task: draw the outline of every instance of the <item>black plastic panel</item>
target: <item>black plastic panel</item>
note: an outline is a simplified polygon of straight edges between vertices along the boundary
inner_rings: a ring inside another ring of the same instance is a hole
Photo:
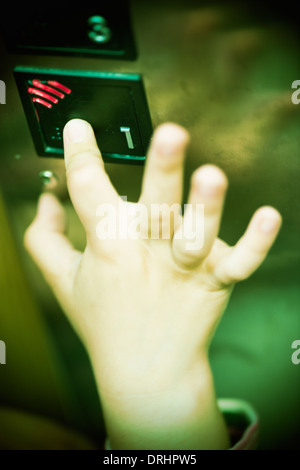
[[[26,67],[18,67],[13,70],[25,113],[38,156],[44,156],[63,157],[63,145],[62,136],[63,128],[70,119],[77,118],[85,119],[93,126],[104,160],[109,161],[121,161],[139,163],[144,162],[152,131],[151,120],[141,75],[46,69]]]
[[[8,50],[14,53],[63,55],[92,56],[118,59],[135,60],[137,55],[131,23],[128,1],[109,0],[104,2],[100,0],[95,7],[77,7],[75,3],[67,9],[56,2],[44,4],[29,4],[21,9],[17,5],[13,10],[9,7],[0,20],[1,28]]]

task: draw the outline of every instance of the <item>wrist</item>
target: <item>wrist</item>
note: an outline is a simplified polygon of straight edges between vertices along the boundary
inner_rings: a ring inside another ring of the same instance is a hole
[[[114,450],[132,449],[136,450],[141,449],[155,450],[164,449],[212,449],[227,448],[229,444],[225,423],[217,405],[211,373],[208,365],[200,371],[198,377],[192,374],[170,388],[160,391],[146,390],[142,393],[125,393],[121,390],[118,394],[102,389],[100,393],[107,432],[111,445]]]

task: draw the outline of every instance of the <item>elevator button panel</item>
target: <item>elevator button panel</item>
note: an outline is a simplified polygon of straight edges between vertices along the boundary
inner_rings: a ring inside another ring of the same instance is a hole
[[[15,67],[14,74],[26,117],[38,156],[63,157],[63,128],[70,119],[78,118],[86,120],[93,126],[98,144],[105,161],[114,162],[144,163],[145,157],[152,133],[152,124],[144,87],[141,75],[98,72],[60,70],[25,67]]]
[[[95,6],[78,8],[74,5],[68,8],[64,8],[56,3],[48,3],[46,7],[42,5],[30,5],[23,9],[16,8],[6,11],[0,19],[0,25],[7,47],[10,52],[21,54],[62,55],[89,57],[99,57],[115,59],[135,60],[137,55],[131,23],[129,3],[125,0],[110,0],[106,2],[100,2]]]

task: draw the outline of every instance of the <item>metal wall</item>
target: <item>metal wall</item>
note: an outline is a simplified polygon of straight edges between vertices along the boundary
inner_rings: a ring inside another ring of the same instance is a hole
[[[1,59],[0,79],[6,83],[6,104],[0,104],[0,183],[4,201],[0,231],[0,251],[7,255],[1,257],[0,339],[7,342],[7,364],[0,367],[0,403],[2,407],[14,407],[54,418],[93,439],[101,434],[103,427],[100,407],[86,354],[38,271],[23,249],[22,238],[25,229],[34,216],[37,198],[44,185],[39,175],[42,170],[51,170],[59,181],[54,190],[64,202],[68,213],[70,237],[78,248],[85,245],[84,233],[69,201],[65,183],[64,160],[37,157],[12,72],[15,66],[25,65],[63,69],[131,73],[139,73],[143,76],[153,127],[165,121],[174,121],[186,127],[192,135],[188,152],[185,179],[187,193],[191,173],[199,165],[210,162],[219,165],[228,175],[230,185],[225,207],[220,237],[232,245],[241,236],[254,210],[261,205],[270,204],[277,208],[283,216],[283,228],[267,260],[252,278],[236,286],[211,348],[211,357],[218,396],[243,398],[248,400],[256,407],[261,418],[261,448],[296,448],[299,437],[300,402],[299,398],[300,366],[292,363],[292,341],[300,339],[299,284],[299,246],[300,106],[292,102],[292,81],[300,79],[299,42],[292,12],[271,16],[254,7],[240,2],[218,3],[152,1],[139,2],[131,1],[131,16],[137,51],[137,60],[127,60],[51,55],[11,54],[2,40],[0,45]],[[138,198],[143,172],[142,166],[107,163],[106,170],[119,193],[134,201]],[[50,387],[51,393],[43,395],[43,387]],[[32,300],[22,301],[27,296]]]

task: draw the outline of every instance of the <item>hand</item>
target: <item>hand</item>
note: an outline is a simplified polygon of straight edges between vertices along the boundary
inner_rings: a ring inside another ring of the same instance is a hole
[[[72,202],[86,232],[87,242],[84,254],[76,251],[65,236],[64,209],[52,194],[41,195],[36,217],[26,232],[25,245],[41,270],[89,352],[103,405],[108,433],[114,448],[184,449],[189,448],[227,448],[228,441],[223,420],[217,408],[212,379],[207,357],[210,342],[227,304],[234,283],[250,276],[261,264],[277,235],[281,221],[279,213],[271,207],[260,208],[253,216],[245,233],[235,246],[231,247],[217,238],[227,184],[226,175],[212,164],[201,167],[193,174],[188,206],[182,218],[179,210],[174,213],[171,224],[168,209],[157,215],[150,214],[153,204],[181,204],[183,164],[188,139],[187,131],[175,124],[164,124],[155,131],[147,158],[140,200],[133,208],[148,208],[146,214],[130,238],[99,239],[99,207],[112,207],[112,213],[118,213],[129,207],[115,191],[106,173],[92,129],[86,121],[74,120],[65,125],[64,137],[67,184]],[[193,226],[200,221],[203,228],[203,243],[199,243]],[[160,239],[152,239],[150,227],[160,223]],[[161,234],[166,226],[170,231],[170,239],[164,239]],[[204,203],[204,221],[200,208]]]

